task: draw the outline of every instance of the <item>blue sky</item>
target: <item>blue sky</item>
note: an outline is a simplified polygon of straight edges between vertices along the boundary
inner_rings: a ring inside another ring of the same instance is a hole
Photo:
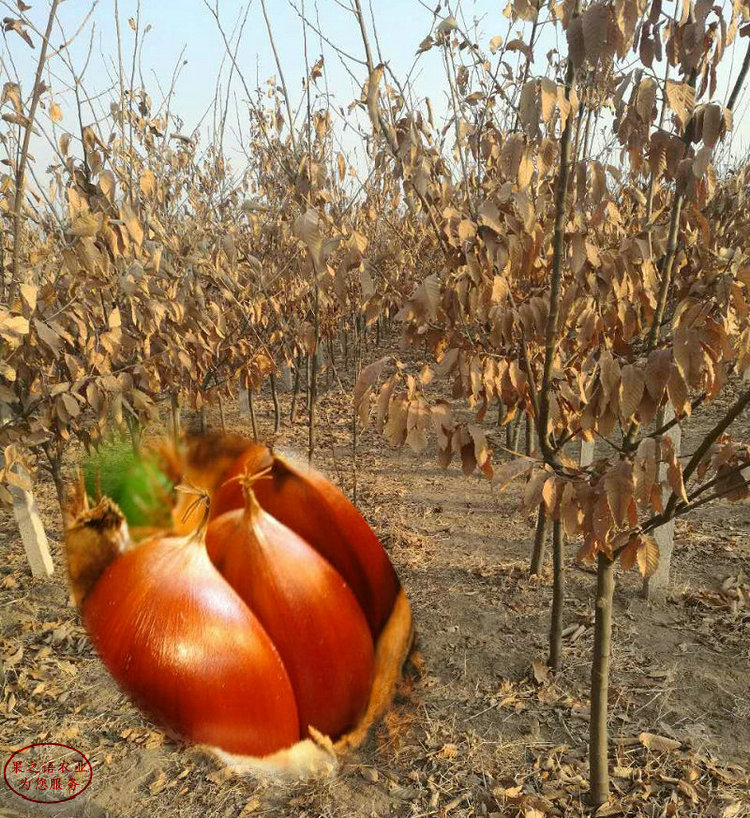
[[[182,67],[172,108],[186,121],[182,132],[189,133],[198,124],[213,100],[220,70],[224,89],[228,66],[223,43],[213,17],[202,0],[141,0],[140,27],[151,26],[142,41],[143,81],[155,102],[161,97],[156,78],[166,90],[183,47],[186,64]],[[435,0],[370,0],[376,19],[378,36],[384,57],[398,76],[403,78],[412,67],[417,46],[430,31]],[[69,49],[77,71],[85,61],[93,27],[93,52],[82,84],[92,97],[107,89],[114,77],[117,58],[113,0],[98,0],[85,27]],[[288,0],[265,0],[288,87],[295,104],[302,99],[302,81],[305,74],[301,20]],[[251,89],[277,74],[260,7],[260,0],[252,0],[237,60]],[[355,18],[335,0],[305,0],[305,13],[330,41],[362,60],[363,50]],[[324,55],[326,84],[338,106],[345,107],[360,94],[358,84],[367,77],[363,65],[349,64],[359,82],[353,82],[335,51],[308,28],[308,53],[310,65]],[[464,28],[472,30],[484,47],[493,35],[508,37],[508,22],[503,13],[504,0],[465,0],[452,8]],[[412,80],[416,97],[430,96],[437,114],[447,111],[445,74],[438,48],[422,56]],[[71,78],[68,70],[57,57],[53,62],[50,83],[64,114],[60,127],[76,132],[72,94],[63,87]],[[2,58],[8,63],[8,47],[11,51],[26,93],[30,89],[37,50],[32,51],[12,31],[7,36]],[[66,37],[77,30],[93,6],[85,0],[68,0],[60,6],[59,19]],[[137,13],[137,0],[119,0],[124,60],[129,71],[135,36],[127,21]],[[228,35],[233,29],[245,4],[234,0],[219,0],[219,12]],[[551,28],[543,33],[534,72],[544,73],[544,53],[556,45]],[[735,154],[750,143],[750,116],[742,116],[734,146]],[[34,0],[29,16],[41,29],[46,19],[48,0]],[[52,155],[45,144],[34,144],[37,159],[46,161]],[[742,39],[735,47],[734,70],[739,66],[747,41]],[[357,150],[359,139],[351,133],[343,139],[348,150]],[[230,117],[227,140],[230,150],[237,117]],[[741,115],[750,104],[750,92],[745,93],[738,110]],[[729,69],[723,71],[719,98],[731,77]],[[243,89],[235,77],[232,89],[241,100]],[[62,39],[61,29],[57,27],[51,44],[58,46]],[[203,142],[211,122],[210,115],[202,125]],[[371,27],[369,1],[361,0]],[[93,105],[109,104],[109,97],[104,96]],[[318,90],[322,94],[326,86],[321,80]],[[84,120],[93,116],[85,109]],[[517,26],[512,36],[522,33]]]
[[[201,0],[141,0],[141,25],[151,25],[142,46],[143,77],[153,99],[160,97],[154,76],[166,88],[184,45],[186,49],[173,109],[185,120],[185,132],[190,132],[203,116],[214,98],[218,74],[221,69],[224,89],[229,66],[222,37],[208,8]],[[373,0],[378,37],[384,56],[397,76],[404,77],[412,67],[419,42],[431,31],[432,14],[416,0]],[[288,0],[265,0],[289,92],[295,106],[302,100],[302,84],[305,73],[302,21]],[[251,89],[278,75],[259,1],[252,1],[237,60]],[[305,0],[305,15],[328,40],[359,59],[365,58],[356,19],[333,0]],[[354,82],[336,52],[314,31],[308,28],[308,57],[310,65],[324,55],[326,84],[339,106],[346,108],[360,93],[361,84],[366,78],[365,66],[348,63],[359,83]],[[107,83],[101,66],[116,62],[116,42],[112,0],[100,0],[90,20],[95,24],[94,53],[84,84],[90,92]],[[431,96],[438,112],[444,108],[444,70],[437,50],[422,57],[415,75],[415,87],[422,96]],[[478,22],[489,37],[507,29],[507,22],[500,13],[498,0],[479,0],[464,4],[463,17],[468,27]],[[121,0],[119,5],[126,64],[132,54],[134,35],[126,21],[137,14],[137,0]],[[61,7],[60,19],[66,34],[76,30],[91,5],[70,0]],[[231,0],[219,0],[219,14],[229,36],[247,4]],[[89,40],[81,33],[71,49],[79,65],[83,63]],[[231,89],[242,98],[242,86],[235,75]],[[359,142],[350,135],[344,142],[350,149]],[[366,0],[362,4],[366,15],[370,19],[370,8]],[[316,90],[322,94],[327,86],[321,80]],[[231,117],[229,128],[235,125],[237,117]]]

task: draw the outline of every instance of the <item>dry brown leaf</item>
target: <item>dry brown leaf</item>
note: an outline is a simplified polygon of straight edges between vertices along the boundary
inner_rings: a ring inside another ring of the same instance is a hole
[[[684,130],[692,114],[695,102],[695,90],[687,83],[671,80],[667,80],[666,85],[666,94],[668,105],[675,113],[679,122],[681,129]]]
[[[535,681],[541,685],[546,683],[549,679],[550,669],[547,664],[534,659],[532,663],[532,673]]]
[[[607,472],[604,479],[607,495],[608,503],[615,521],[619,525],[623,525],[627,516],[628,507],[633,496],[635,486],[634,481],[632,464],[627,460],[622,459]]]
[[[497,466],[494,471],[493,485],[497,487],[500,492],[504,491],[514,480],[528,473],[533,467],[534,463],[531,459],[521,458],[517,458]]]
[[[657,570],[659,559],[659,550],[658,546],[653,538],[647,535],[640,535],[638,539],[638,545],[636,557],[641,574],[645,577],[649,577]]]
[[[622,370],[619,391],[620,417],[623,423],[633,418],[640,405],[645,386],[645,378],[641,370],[630,364],[626,364]]]

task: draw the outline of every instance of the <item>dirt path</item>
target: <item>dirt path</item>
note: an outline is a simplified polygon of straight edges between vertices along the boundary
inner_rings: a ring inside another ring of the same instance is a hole
[[[420,456],[392,449],[370,432],[363,434],[359,460],[359,505],[390,552],[414,608],[419,648],[394,709],[365,747],[330,781],[291,785],[227,778],[217,764],[194,749],[178,747],[154,730],[120,694],[89,646],[67,593],[51,485],[38,491],[58,570],[50,583],[29,580],[11,517],[4,511],[0,524],[5,560],[0,571],[0,648],[6,660],[0,718],[0,749],[5,759],[12,749],[34,741],[59,741],[77,746],[94,761],[94,783],[85,797],[53,810],[28,810],[2,786],[0,815],[127,817],[159,815],[186,818],[263,815],[347,816],[578,815],[585,788],[588,717],[587,685],[592,636],[594,575],[568,561],[566,667],[560,679],[547,679],[544,667],[551,587],[547,572],[540,581],[527,578],[531,527],[517,516],[518,490],[499,496],[486,481],[437,468],[432,451]],[[628,806],[607,815],[750,815],[746,773],[750,758],[750,611],[746,605],[750,567],[750,506],[721,504],[678,523],[673,595],[665,606],[650,609],[638,595],[638,577],[618,575],[611,698],[611,731],[615,741],[615,794]],[[334,389],[322,396],[318,464],[350,491],[349,416],[345,399]],[[285,424],[277,444],[303,450],[307,434],[303,423]],[[681,744],[665,756],[645,748],[637,737],[645,730]],[[257,409],[261,428],[271,429],[270,401],[263,399]],[[227,411],[228,426],[248,433],[247,425],[235,412]]]

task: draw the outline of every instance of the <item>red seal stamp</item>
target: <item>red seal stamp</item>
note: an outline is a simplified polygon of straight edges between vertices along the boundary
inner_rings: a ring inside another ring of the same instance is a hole
[[[6,785],[21,798],[36,803],[60,803],[71,800],[79,795],[90,786],[93,778],[93,769],[90,761],[82,752],[71,746],[50,742],[30,744],[16,751],[9,757],[4,766],[3,774]]]

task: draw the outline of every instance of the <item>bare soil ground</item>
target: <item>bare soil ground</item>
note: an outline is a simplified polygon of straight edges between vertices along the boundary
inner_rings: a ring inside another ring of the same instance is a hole
[[[59,517],[51,484],[42,483],[37,494],[58,569],[51,581],[31,581],[11,515],[2,511],[0,530],[4,559],[0,568],[0,651],[4,659],[0,705],[0,752],[3,764],[13,750],[31,742],[52,741],[78,746],[94,763],[94,783],[80,798],[54,808],[24,803],[0,783],[0,816],[88,816],[92,818],[288,816],[557,816],[585,814],[588,681],[593,625],[594,573],[574,564],[575,543],[569,545],[564,673],[551,679],[544,669],[551,590],[548,568],[540,579],[527,577],[532,522],[518,517],[518,487],[500,496],[485,479],[464,477],[457,467],[441,471],[431,450],[421,456],[391,448],[369,431],[359,448],[358,504],[392,556],[413,607],[419,640],[394,707],[363,748],[345,760],[337,776],[323,781],[284,784],[228,776],[216,761],[162,737],[125,699],[94,654],[69,597],[60,545]],[[638,576],[618,574],[610,699],[614,798],[599,815],[750,816],[750,505],[719,503],[677,523],[672,589],[665,605],[651,606],[640,597]],[[349,400],[333,382],[322,397],[316,463],[347,491],[352,489]],[[301,420],[290,426],[287,416],[276,444],[304,451],[307,430]],[[684,452],[711,421],[711,415],[687,425]],[[262,433],[272,430],[270,400],[263,397],[257,408]],[[227,409],[227,428],[249,434],[248,421]],[[749,418],[742,418],[742,433],[748,438]],[[289,395],[282,395],[283,409],[288,414]]]

